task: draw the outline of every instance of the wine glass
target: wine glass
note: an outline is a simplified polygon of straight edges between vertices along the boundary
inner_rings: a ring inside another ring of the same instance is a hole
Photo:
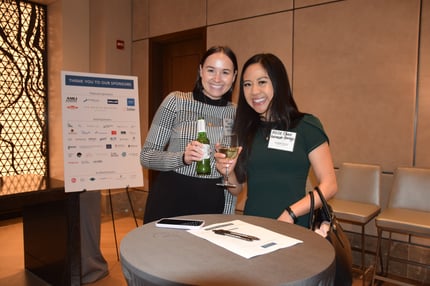
[[[233,133],[229,133],[227,134],[225,133],[222,138],[217,151],[226,155],[226,158],[233,159],[238,155],[238,150],[239,148],[238,143],[238,139],[237,134]],[[226,172],[222,183],[217,183],[218,186],[227,187],[235,187],[237,186],[229,182],[228,173],[228,166],[226,166]]]

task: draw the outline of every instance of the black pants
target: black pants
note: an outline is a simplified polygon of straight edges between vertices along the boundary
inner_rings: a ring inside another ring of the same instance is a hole
[[[148,223],[162,218],[185,215],[198,214],[219,213],[223,213],[225,198],[223,188],[216,185],[221,179],[206,179],[187,176],[172,172],[160,172],[149,192],[146,205],[144,217],[144,223]]]

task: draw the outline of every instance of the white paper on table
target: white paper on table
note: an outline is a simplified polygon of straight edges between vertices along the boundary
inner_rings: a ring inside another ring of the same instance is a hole
[[[247,223],[240,220],[233,220],[226,222],[213,224],[197,230],[188,230],[188,232],[199,237],[207,240],[230,251],[248,259],[256,256],[272,252],[279,249],[290,247],[303,241],[284,235],[271,231],[262,227]],[[220,235],[213,232],[216,229],[222,229],[258,237],[259,240],[248,241],[234,237],[224,235]]]

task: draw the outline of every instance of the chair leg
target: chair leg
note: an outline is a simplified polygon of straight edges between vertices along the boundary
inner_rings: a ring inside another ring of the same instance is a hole
[[[365,225],[361,225],[361,269],[364,270],[365,268]]]
[[[376,251],[376,255],[375,259],[373,272],[371,284],[373,286],[375,285],[376,276],[378,269],[378,259],[380,259],[380,263],[381,271],[383,272],[382,253],[381,247],[382,241],[382,230],[381,228],[377,228],[378,235],[377,242]]]
[[[362,280],[362,285],[365,286],[366,280],[366,276],[367,274],[365,264],[365,225],[361,225],[361,262]]]
[[[381,272],[383,268],[383,264],[382,249],[382,245],[379,250],[379,258],[380,266]],[[382,235],[382,230],[381,232],[381,237]],[[382,237],[381,238],[382,240]]]
[[[387,274],[388,273],[389,263],[391,255],[392,238],[392,233],[393,232],[389,231],[389,238],[388,245],[387,254],[386,258],[387,256],[386,262],[385,271],[383,271],[383,274]]]

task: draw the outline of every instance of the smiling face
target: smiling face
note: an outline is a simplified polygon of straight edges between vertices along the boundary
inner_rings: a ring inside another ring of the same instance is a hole
[[[236,76],[233,63],[229,57],[223,53],[219,52],[211,55],[207,58],[202,66],[200,66],[200,75],[204,94],[211,99],[216,100],[221,99],[224,94],[231,88]]]
[[[274,95],[274,92],[272,82],[267,72],[260,63],[254,63],[256,64],[249,65],[244,72],[243,77],[243,90],[246,101],[250,107],[254,109],[263,119],[268,119],[268,110]]]

